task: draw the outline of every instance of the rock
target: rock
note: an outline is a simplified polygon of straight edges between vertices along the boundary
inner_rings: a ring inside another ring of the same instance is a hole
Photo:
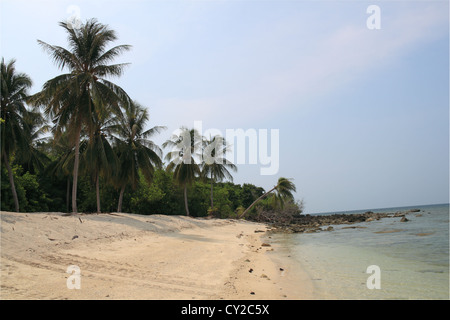
[[[342,227],[342,229],[351,229],[364,228],[368,228],[364,226],[345,226],[347,227]]]
[[[405,222],[410,221],[404,216],[403,216],[400,221],[401,222]]]
[[[325,230],[328,231],[332,231],[335,229],[331,226],[330,226]]]
[[[274,223],[275,232],[294,233],[313,233],[323,231],[332,231],[329,227],[331,225],[340,225],[345,224],[349,225],[364,222],[369,222],[383,218],[387,218],[398,217],[402,218],[407,214],[411,212],[415,212],[420,209],[412,209],[413,211],[409,210],[393,212],[387,212],[377,213],[370,211],[364,213],[346,214],[309,215],[309,214],[295,216],[289,223]],[[351,226],[351,228],[362,228],[362,226],[354,227],[356,226]]]
[[[267,243],[262,243],[261,246],[264,247],[270,247],[271,245]]]

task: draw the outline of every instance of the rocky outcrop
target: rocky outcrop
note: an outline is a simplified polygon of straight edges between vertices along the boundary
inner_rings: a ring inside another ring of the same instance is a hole
[[[311,233],[323,231],[334,231],[333,225],[352,224],[365,222],[369,222],[385,218],[389,218],[402,217],[400,221],[404,222],[408,221],[405,214],[421,211],[418,209],[413,209],[407,211],[391,213],[375,213],[371,211],[368,211],[364,213],[352,214],[313,215],[300,215],[294,218],[290,224],[273,224],[273,231],[279,232],[302,233]]]

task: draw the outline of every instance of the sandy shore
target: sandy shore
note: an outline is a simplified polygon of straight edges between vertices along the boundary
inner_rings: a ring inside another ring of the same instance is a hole
[[[168,300],[191,299],[271,299],[313,299],[311,282],[303,271],[290,264],[289,258],[278,254],[276,245],[270,243],[266,225],[249,222],[230,220],[198,219],[181,216],[152,215],[148,216],[121,213],[66,216],[60,213],[23,213],[1,212],[1,284],[0,299],[163,299]],[[79,266],[80,274],[68,274],[68,266]],[[79,288],[68,289],[73,286],[80,284]]]

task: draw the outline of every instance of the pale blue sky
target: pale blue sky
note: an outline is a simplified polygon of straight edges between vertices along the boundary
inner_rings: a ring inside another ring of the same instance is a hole
[[[38,91],[46,80],[60,73],[37,44],[36,39],[67,47],[66,36],[57,23],[70,17],[69,6],[78,6],[82,21],[94,17],[118,32],[118,44],[132,44],[133,50],[123,55],[117,62],[131,62],[124,75],[116,81],[136,100],[148,107],[151,117],[150,125],[166,125],[169,129],[154,141],[161,143],[180,125],[192,127],[197,119],[203,122],[203,129],[216,128],[225,133],[225,129],[280,129],[280,169],[276,176],[260,176],[260,165],[241,165],[235,177],[235,183],[250,182],[268,189],[282,176],[293,178],[298,190],[296,197],[304,200],[306,213],[441,203],[449,200],[449,1],[277,1],[273,0],[221,1],[74,1],[39,1],[1,0],[1,51],[6,60],[15,57],[17,69],[29,74],[35,83],[32,92]],[[375,3],[381,8],[381,30],[368,30],[366,7]]]

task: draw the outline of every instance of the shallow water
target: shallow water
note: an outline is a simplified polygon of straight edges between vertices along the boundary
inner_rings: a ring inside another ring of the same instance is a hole
[[[406,214],[408,222],[400,222],[401,217],[391,218],[384,218],[376,221],[352,224],[350,229],[348,225],[335,225],[333,231],[305,234],[296,234],[278,235],[273,238],[310,276],[314,284],[315,296],[319,299],[449,299],[449,209],[448,205],[414,206],[422,211]],[[388,212],[404,211],[411,208],[392,208],[371,211]],[[379,266],[379,272],[368,271],[368,266]],[[379,289],[369,289],[370,284],[379,284]]]

